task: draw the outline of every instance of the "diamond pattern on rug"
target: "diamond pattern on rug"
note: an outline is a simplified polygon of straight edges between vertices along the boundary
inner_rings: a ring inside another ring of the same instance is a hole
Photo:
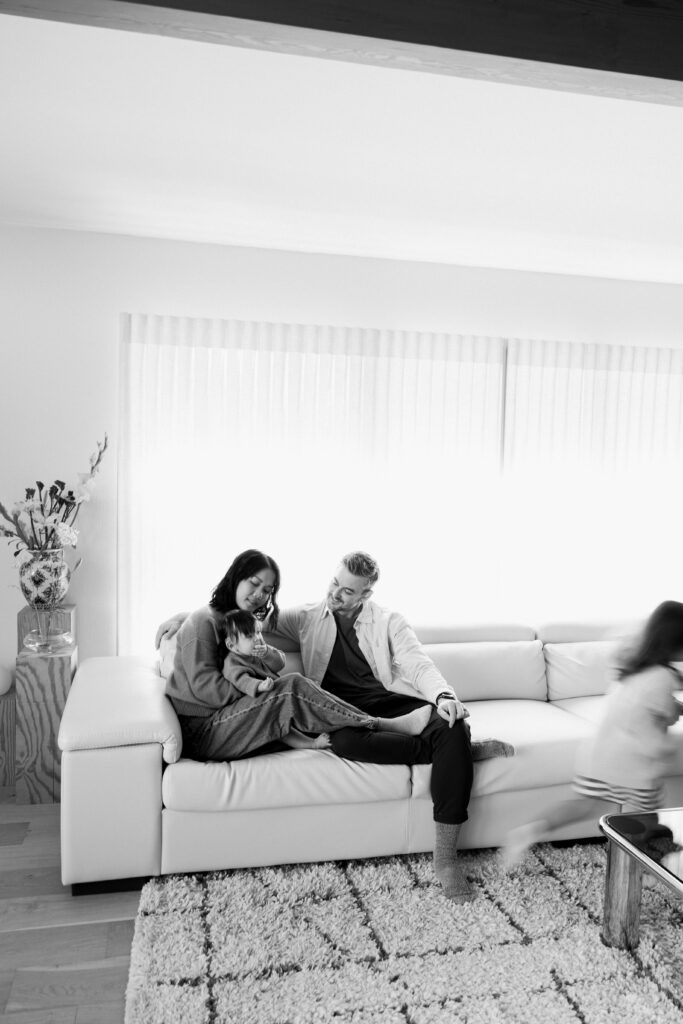
[[[640,945],[633,953],[605,947],[600,937],[606,855],[605,843],[586,842],[560,846],[540,845],[511,875],[504,872],[497,851],[470,851],[461,855],[468,876],[480,893],[476,902],[457,906],[444,898],[433,877],[430,855],[423,855],[167,877],[150,881],[142,891],[135,931],[126,1003],[126,1024],[496,1024],[683,1024],[683,954],[680,943],[683,906],[662,884],[643,890]]]

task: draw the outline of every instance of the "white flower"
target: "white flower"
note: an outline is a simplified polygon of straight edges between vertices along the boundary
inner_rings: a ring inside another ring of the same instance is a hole
[[[58,523],[55,529],[56,535],[59,542],[62,547],[75,547],[78,539],[78,531],[72,527],[63,523]]]
[[[74,492],[77,505],[84,501],[89,501],[91,497],[91,492],[94,486],[94,477],[90,474],[78,474],[78,483]]]

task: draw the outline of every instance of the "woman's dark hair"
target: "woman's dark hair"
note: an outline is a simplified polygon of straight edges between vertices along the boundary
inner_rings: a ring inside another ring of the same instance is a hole
[[[651,614],[634,646],[623,659],[617,674],[622,679],[656,665],[669,666],[672,661],[678,659],[683,651],[683,603],[670,600],[661,603]]]
[[[277,624],[279,609],[277,603],[277,596],[280,585],[280,570],[275,560],[257,549],[246,549],[236,557],[221,580],[214,589],[209,603],[210,607],[222,613],[237,610],[235,595],[240,582],[265,569],[270,569],[274,574],[273,590],[264,608],[253,613],[260,621],[270,614],[269,625],[273,629]]]

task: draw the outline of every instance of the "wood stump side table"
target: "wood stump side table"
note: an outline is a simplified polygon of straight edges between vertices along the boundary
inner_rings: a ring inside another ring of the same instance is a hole
[[[10,688],[4,694],[0,694],[0,792],[5,790],[14,797],[15,783],[15,740],[16,726],[15,703],[15,685],[13,680]]]
[[[60,801],[61,757],[57,742],[60,721],[77,664],[77,647],[75,644],[57,653],[44,654],[23,650],[17,655],[15,680],[16,690],[16,804],[37,803],[56,803]]]

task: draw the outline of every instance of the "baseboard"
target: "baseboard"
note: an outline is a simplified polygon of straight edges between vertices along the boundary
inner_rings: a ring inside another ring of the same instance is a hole
[[[73,883],[71,887],[72,896],[93,895],[117,892],[140,890],[147,881],[149,881],[151,876],[141,876],[129,878],[108,880],[95,882]]]

